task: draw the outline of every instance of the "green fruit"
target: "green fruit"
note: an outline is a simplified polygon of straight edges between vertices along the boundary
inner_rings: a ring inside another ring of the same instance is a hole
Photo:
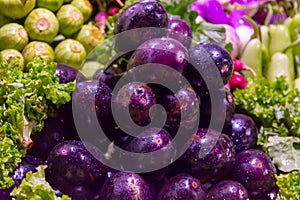
[[[91,52],[94,48],[104,40],[104,37],[100,30],[95,26],[91,25],[83,25],[81,29],[76,38],[76,40],[80,42],[85,48],[87,54]]]
[[[63,5],[64,1],[65,0],[37,0],[37,7],[41,8],[45,8],[50,10],[51,11],[55,12],[56,11]]]
[[[5,60],[9,62],[13,60],[17,60],[16,61],[18,64],[19,69],[22,70],[23,70],[25,65],[23,56],[22,55],[20,52],[14,49],[6,49],[0,52],[0,58]]]
[[[71,6],[72,5],[76,7],[80,10],[83,15],[84,19],[84,22],[86,22],[91,16],[93,12],[93,8],[92,5],[89,0],[74,0],[71,2]]]
[[[71,66],[76,69],[79,69],[82,63],[86,57],[86,52],[83,45],[79,42],[73,39],[68,39],[64,40],[57,45],[55,49],[55,56],[56,62],[61,63],[67,64],[67,65]]]
[[[50,42],[55,38],[59,31],[59,23],[56,17],[50,10],[43,8],[37,8],[32,11],[27,17],[24,24],[25,28],[27,31],[31,40],[37,40],[46,42]]]
[[[5,25],[0,28],[0,51],[6,49],[15,49],[21,51],[25,46],[28,42],[28,36],[27,32],[22,25],[15,23],[10,23]]]
[[[92,79],[93,76],[96,71],[100,69],[106,67],[98,62],[94,61],[90,61],[85,63],[84,63],[83,67],[80,70],[80,72],[84,74],[84,76],[88,79]]]
[[[25,62],[25,65],[27,65],[27,63],[37,57],[40,57],[45,59],[49,62],[53,62],[55,60],[54,53],[54,52],[51,46],[48,44],[44,42],[37,41],[33,41],[26,45],[22,52]],[[28,70],[27,68],[26,70]]]
[[[14,22],[12,21],[14,20],[0,13],[0,27],[1,27],[6,24]]]
[[[13,19],[19,19],[24,17],[35,7],[36,1],[37,0],[0,0],[0,9],[2,14]]]
[[[68,37],[79,31],[83,24],[84,23],[83,16],[80,10],[74,6],[69,4],[67,5],[63,5],[58,11],[56,15],[60,25],[59,30],[60,33]]]

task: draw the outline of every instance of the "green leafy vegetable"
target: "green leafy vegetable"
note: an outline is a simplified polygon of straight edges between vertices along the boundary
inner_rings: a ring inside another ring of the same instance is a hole
[[[241,109],[254,116],[259,119],[261,123],[264,128],[259,141],[260,144],[263,144],[267,142],[267,132],[271,132],[276,133],[276,135],[284,137],[289,136],[293,136],[300,137],[300,94],[299,90],[294,89],[290,89],[284,77],[279,77],[276,81],[272,83],[263,78],[254,81],[250,80],[247,86],[247,90],[237,90],[234,92],[235,102],[237,109]]]
[[[300,199],[300,171],[293,171],[293,172],[286,174],[275,175],[277,180],[277,183],[276,183],[279,188],[279,191],[277,199],[280,200],[291,200]]]
[[[261,125],[259,133],[258,142],[263,148],[281,172],[289,172],[285,174],[276,175],[277,180],[277,184],[279,188],[278,200],[291,200],[300,199],[300,171],[293,171],[296,170],[300,170],[300,94],[299,90],[289,88],[285,78],[281,76],[274,82],[269,82],[263,78],[254,81],[250,79],[246,90],[236,90],[234,93],[236,107],[238,112],[245,112],[254,118],[257,123]]]
[[[74,89],[75,83],[59,84],[59,79],[54,75],[56,68],[56,63],[52,63],[48,64],[44,59],[38,58],[28,63],[27,67],[30,71],[26,72],[21,71],[16,61],[7,62],[3,59],[1,59],[0,66],[0,171],[0,188],[7,188],[13,185],[13,180],[7,175],[10,173],[16,168],[21,160],[26,154],[26,149],[30,147],[32,144],[30,137],[31,134],[42,130],[44,125],[44,121],[47,117],[47,113],[48,109],[47,102],[50,101],[58,107],[63,104],[71,100],[71,93]]]
[[[37,172],[33,173],[31,171],[26,174],[26,178],[24,179],[23,180],[21,184],[12,191],[12,196],[17,200],[72,200],[68,196],[64,195],[61,197],[56,196],[54,191],[50,185],[45,179],[45,170],[47,166],[46,165],[42,165],[37,168]]]
[[[300,170],[300,138],[290,136],[290,137],[272,136],[268,137],[268,142],[263,145],[267,153],[272,159],[274,164],[277,165],[278,169],[284,172],[289,172],[295,170]]]

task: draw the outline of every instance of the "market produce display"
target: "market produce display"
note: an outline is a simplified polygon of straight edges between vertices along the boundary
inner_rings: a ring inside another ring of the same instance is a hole
[[[128,0],[124,1],[76,0],[20,0],[12,1],[0,0],[0,200],[31,199],[143,200],[170,200],[174,199],[207,200],[235,199],[239,200],[300,200],[300,3],[295,0],[159,0]]]

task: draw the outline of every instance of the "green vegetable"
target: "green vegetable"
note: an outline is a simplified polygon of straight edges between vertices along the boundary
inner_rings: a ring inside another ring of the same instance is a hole
[[[23,49],[28,42],[28,36],[27,32],[22,25],[15,23],[10,23],[5,25],[0,28],[0,50],[8,49],[9,48],[19,50],[19,51]]]
[[[31,171],[26,174],[26,177],[18,187],[14,188],[14,189],[11,194],[15,197],[16,200],[72,200],[68,196],[64,195],[61,197],[56,196],[54,191],[52,187],[50,185],[45,179],[45,170],[47,166],[45,165],[39,165],[41,166],[37,167],[37,172],[33,173]]]
[[[262,42],[257,38],[253,38],[255,39],[251,39],[246,45],[240,58],[241,61],[251,68],[256,72],[257,77],[262,77],[262,61],[263,51]],[[251,77],[253,76],[249,74],[251,73],[244,72],[247,77]]]
[[[268,81],[269,81],[273,82],[277,80],[275,79],[280,76],[284,76],[285,77],[287,82],[289,85],[289,87],[293,87],[293,84],[290,69],[290,61],[289,56],[283,53],[277,52],[273,54],[270,62],[268,67],[267,76]]]
[[[270,35],[269,26],[262,25],[258,28],[260,28],[260,37],[262,44],[262,49],[263,53],[262,58],[262,74],[265,78],[266,77],[267,71],[267,66],[271,59],[270,52]]]
[[[78,8],[81,12],[83,16],[84,20],[84,22],[87,22],[90,18],[93,12],[93,8],[92,5],[89,0],[74,0],[71,2],[71,6],[72,5]]]
[[[299,90],[289,88],[288,84],[285,79],[286,78],[281,76],[277,78],[275,82],[268,82],[265,78],[261,78],[254,81],[250,80],[245,90],[236,90],[234,93],[235,100],[235,104],[238,109],[242,109],[247,112],[259,119],[263,127],[269,131],[276,133],[280,136],[286,137],[287,136],[295,136],[300,137],[300,94]],[[267,141],[261,141],[263,143]]]
[[[47,9],[43,8],[37,8],[32,11],[26,18],[24,25],[25,28],[28,33],[31,40],[37,40],[46,42],[50,42],[55,38],[59,31],[59,23],[56,17],[52,12]]]
[[[289,60],[290,74],[292,80],[294,80],[295,76],[295,71],[294,62],[293,51],[290,47],[290,49],[285,49],[291,45],[291,41],[289,29],[285,24],[278,24],[276,25],[271,25],[269,26],[270,34],[270,56],[278,52],[284,53],[288,56]]]
[[[0,14],[0,27],[1,27],[6,24],[13,22],[13,19],[10,18],[6,16],[1,13]]]
[[[286,174],[275,175],[277,180],[277,182],[276,183],[279,188],[278,196],[277,199],[280,200],[293,200],[300,199],[300,171],[293,171],[293,172]]]
[[[53,12],[57,11],[63,4],[64,2],[64,0],[35,0],[37,1],[36,3],[38,8],[44,8],[48,9]]]
[[[35,7],[36,1],[37,0],[0,0],[0,5],[1,11],[4,15],[13,19],[19,19],[24,17]]]
[[[84,62],[82,69],[81,67],[80,72],[84,74],[87,79],[92,79],[95,72],[100,69],[106,67],[98,62],[94,61],[90,61],[85,63]]]
[[[265,131],[264,132],[265,134],[269,134],[269,136],[267,142],[263,144],[263,146],[267,153],[272,159],[273,163],[283,172],[290,172],[294,170],[300,170],[300,138],[290,136],[288,137],[283,137],[277,136],[276,137],[276,133],[272,133]],[[271,135],[275,135],[275,136],[271,136]]]
[[[14,49],[6,49],[0,52],[0,58],[4,59],[8,62],[10,62],[10,60],[16,61],[14,60],[17,59],[18,65],[21,71],[22,69],[23,71],[25,64],[25,62],[23,57],[21,53],[18,51]]]
[[[55,58],[53,49],[52,48],[50,45],[44,42],[34,41],[32,41],[26,45],[22,52],[23,58],[24,56],[25,64],[26,64],[32,60],[37,57],[40,57],[47,60],[49,62],[53,62]],[[28,69],[28,65],[24,68],[27,70]]]
[[[103,42],[104,38],[104,37],[99,28],[93,25],[83,25],[76,38],[76,40],[80,42],[84,47],[86,51],[87,54],[89,54],[95,47]]]
[[[63,5],[58,11],[59,12],[56,13],[57,19],[59,22],[59,32],[65,36],[69,37],[75,33],[80,30],[80,29],[84,23],[84,19],[82,14],[80,10],[76,7],[72,5],[68,4],[67,5]]]
[[[70,95],[74,88],[75,83],[71,82],[67,84],[59,84],[59,79],[54,75],[56,68],[56,63],[49,63],[45,60],[41,58],[37,58],[27,64],[27,68],[31,69],[26,73],[23,72],[17,62],[8,62],[4,59],[0,59],[0,137],[0,167],[1,171],[0,176],[0,188],[8,188],[13,184],[13,180],[7,175],[10,173],[16,168],[21,161],[21,158],[25,156],[27,148],[31,146],[32,142],[30,138],[31,134],[40,131],[44,125],[44,121],[47,117],[48,106],[46,101],[50,101],[58,106],[62,105],[71,100],[71,96]]]
[[[300,90],[300,77],[299,77],[295,79],[294,82],[294,88],[298,88],[296,89]]]
[[[68,39],[64,40],[57,45],[55,49],[55,56],[56,62],[61,63],[63,63],[71,66],[77,69],[79,69],[82,63],[86,57],[86,52],[84,46],[79,42],[75,40],[71,39]]]

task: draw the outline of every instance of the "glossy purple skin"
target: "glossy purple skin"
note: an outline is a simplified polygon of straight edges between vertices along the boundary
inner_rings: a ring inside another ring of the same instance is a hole
[[[174,138],[180,126],[187,130],[194,128],[197,123],[198,117],[197,113],[200,104],[200,100],[198,96],[193,89],[189,85],[184,85],[176,94],[170,93],[172,92],[162,94],[161,100],[159,98],[159,103],[165,107],[167,114],[167,119],[165,125],[166,131],[167,129]],[[182,113],[185,113],[185,115],[181,116]]]
[[[188,172],[199,178],[203,182],[211,180],[216,181],[223,178],[228,176],[231,172],[233,168],[235,160],[235,153],[232,142],[228,136],[224,134],[219,133],[209,129],[200,129],[193,135],[192,142],[189,147],[185,152],[180,158],[180,162],[187,172]],[[216,142],[208,154],[201,158],[199,157],[199,153],[202,147],[211,143],[212,142]]]
[[[50,153],[47,162],[48,166],[45,171],[46,179],[53,187],[68,195],[72,198],[84,197],[88,199],[92,199],[102,187],[107,178],[107,168],[90,153],[85,147],[81,141],[71,140],[73,141],[65,141],[55,146]]]
[[[77,82],[78,82],[82,81],[86,79],[83,74],[76,69],[72,67],[65,64],[59,63],[58,62],[56,69],[55,74],[59,79],[60,83],[66,83],[71,82],[77,80]]]
[[[108,179],[107,180],[101,190],[100,195],[100,199],[103,200],[116,200],[114,199],[123,200],[134,200],[139,199],[146,200],[150,200],[152,199],[151,194],[149,187],[143,178],[137,174],[129,172],[117,172]]]
[[[189,48],[191,43],[192,33],[192,31],[189,25],[183,20],[179,18],[175,17],[170,17],[169,19],[168,26],[169,32],[168,30],[167,36],[175,39],[182,43],[186,48]]]
[[[151,120],[149,114],[150,109],[154,104],[155,106],[156,102],[155,95],[153,91],[147,84],[140,82],[132,82],[127,85],[123,86],[118,92],[118,93],[114,99],[114,100],[117,104],[118,108],[123,110],[123,112],[128,112],[128,106],[127,104],[129,100],[129,113],[133,121],[137,124],[141,126],[144,126],[149,124]]]
[[[156,38],[148,40],[139,46],[135,51],[129,60],[128,65],[128,69],[131,69],[140,65],[151,63],[156,63],[171,67],[179,72],[183,72],[188,64],[188,52],[185,46],[175,39],[166,37]]]
[[[250,149],[241,152],[236,155],[236,161],[235,168],[233,174],[233,179],[241,183],[247,190],[249,194],[250,198],[258,195],[270,193],[275,186],[275,180],[276,169],[270,158],[263,152],[259,150],[254,149]]]
[[[221,99],[217,99],[220,101],[216,101],[216,109],[217,111],[221,111],[221,110],[225,112],[225,119],[223,115],[217,115],[217,117],[211,120],[212,116],[211,99],[210,94],[203,94],[200,96],[201,100],[200,111],[200,118],[199,127],[204,128],[208,128],[211,121],[212,120],[216,121],[219,123],[224,123],[223,129],[222,132],[225,133],[231,132],[231,120],[233,116],[235,108],[233,94],[228,91],[224,91],[226,92],[223,100]],[[225,92],[221,90],[219,91],[214,91],[217,92]]]
[[[168,132],[162,129],[154,128],[152,128],[145,131],[131,141],[128,145],[126,149],[131,152],[140,153],[147,153],[156,151],[165,147],[172,142],[172,138]]]
[[[77,84],[76,83],[75,95],[73,96],[75,103],[77,109],[84,112],[92,112],[96,111],[97,116],[101,119],[106,117],[110,115],[111,113],[111,102],[112,90],[105,84],[101,82],[92,80],[88,80],[88,81],[81,82]],[[94,104],[92,103],[90,102],[94,102]]]
[[[229,52],[224,48],[216,43],[212,42],[205,42],[197,45],[189,49],[189,54],[190,60],[192,65],[202,70],[207,72],[206,77],[204,80],[208,80],[213,81],[209,84],[215,83],[216,87],[222,87],[222,84],[217,82],[212,82],[215,81],[219,81],[216,78],[215,69],[211,69],[209,68],[216,67],[217,67],[223,81],[223,86],[231,79],[233,72],[233,61]],[[213,66],[209,64],[203,62],[204,57],[209,56],[215,64]],[[208,55],[201,55],[202,53],[200,52],[204,49]]]
[[[153,165],[156,166],[158,165],[167,166],[160,169],[153,171],[140,174],[145,178],[155,180],[159,180],[163,179],[163,177],[168,171],[168,166],[174,159],[176,152],[175,146],[172,142],[172,138],[168,132],[163,129],[157,128],[151,128],[144,131],[132,140],[129,143],[125,149],[130,152],[139,153],[144,153],[146,154],[160,150],[159,156],[152,157],[151,162],[147,162],[145,167],[145,161],[143,156],[140,157],[139,162],[135,160],[131,162],[136,162],[136,165],[138,165],[142,168],[146,168]]]
[[[247,191],[241,183],[235,181],[229,180],[225,180],[221,181],[216,184],[210,189],[209,190],[207,194],[207,200],[225,200],[223,199],[230,200],[249,200],[248,193]]]
[[[126,31],[139,28],[150,27],[164,28],[167,29],[168,25],[168,16],[167,12],[161,3],[155,0],[143,0],[136,3],[134,3],[128,7],[123,11],[119,15],[116,24],[114,28],[114,34],[117,34]],[[117,52],[124,50],[133,50],[145,41],[149,39],[164,36],[166,33],[166,31],[162,29],[145,29],[142,31],[137,31],[129,32],[132,34],[126,34],[119,37],[117,35],[116,41],[115,48]]]
[[[255,123],[252,118],[248,116],[243,114],[235,113],[231,121],[232,126],[232,130],[230,135],[229,135],[234,145],[236,152],[240,152],[247,149],[252,149],[256,148],[258,136],[258,129]]]
[[[68,133],[68,132],[64,126],[65,125],[58,120],[60,119],[48,117],[45,121],[44,123],[44,127],[41,132],[36,133],[30,138],[33,140],[34,144],[32,148],[28,149],[27,153],[34,156],[39,158],[45,161],[53,147],[59,143],[65,141],[67,137]],[[73,130],[69,129],[69,132],[73,131],[73,133],[72,134],[77,136],[77,134],[76,130]]]
[[[178,174],[170,179],[164,186],[158,195],[157,200],[205,200],[205,193],[202,189],[202,185],[199,181],[199,180],[187,174]]]
[[[111,67],[107,69],[100,69],[96,71],[93,77],[93,80],[98,80],[104,83],[112,89],[113,89],[116,84],[120,78],[122,76],[118,76],[118,72],[113,68]]]

